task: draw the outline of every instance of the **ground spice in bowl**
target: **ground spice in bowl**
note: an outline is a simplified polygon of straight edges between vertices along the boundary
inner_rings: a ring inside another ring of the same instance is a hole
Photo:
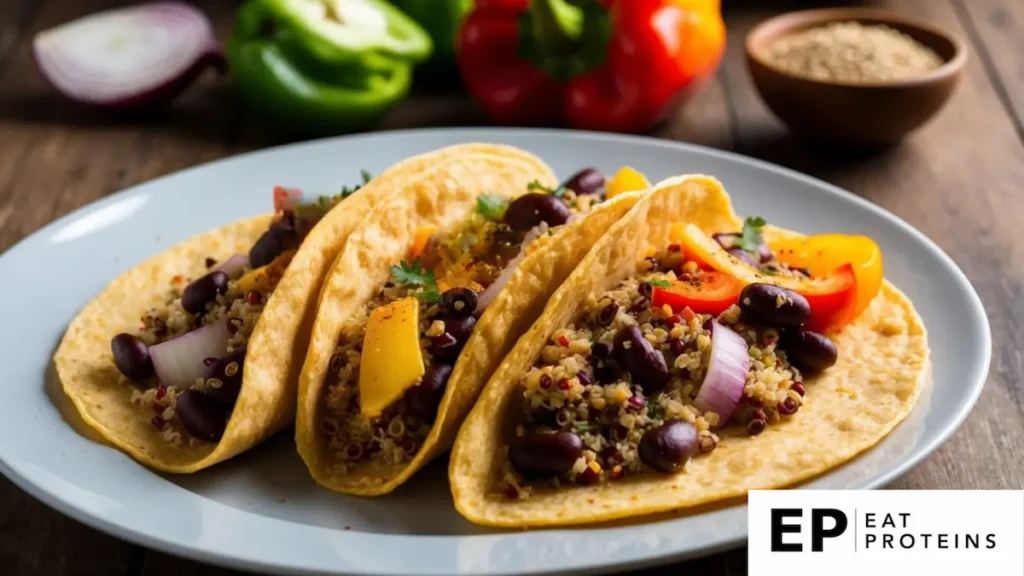
[[[865,25],[855,22],[836,22],[783,36],[767,47],[765,57],[774,65],[792,73],[817,80],[873,83],[907,79],[922,76],[942,65],[943,61],[936,52],[905,34],[885,25]]]

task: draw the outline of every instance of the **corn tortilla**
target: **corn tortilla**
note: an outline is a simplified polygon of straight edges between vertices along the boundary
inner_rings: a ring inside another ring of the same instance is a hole
[[[469,520],[482,525],[518,528],[586,524],[683,509],[744,496],[749,490],[785,487],[825,472],[875,445],[909,414],[918,397],[925,376],[929,352],[924,325],[908,299],[887,280],[866,311],[850,325],[831,336],[838,350],[838,362],[819,376],[805,379],[806,401],[797,416],[770,427],[759,436],[749,436],[743,430],[721,429],[719,444],[712,454],[689,461],[680,473],[669,475],[647,472],[618,481],[554,489],[540,486],[525,500],[513,500],[496,492],[500,459],[509,431],[505,424],[520,376],[535,362],[552,333],[574,320],[586,295],[598,292],[635,273],[637,257],[648,246],[669,244],[669,226],[675,222],[693,222],[709,233],[740,229],[742,223],[718,180],[695,174],[662,181],[610,229],[551,298],[543,313],[496,370],[457,436],[448,468],[456,509]],[[797,233],[770,227],[765,230],[766,241]]]
[[[558,186],[553,174],[514,174],[496,167],[483,179],[467,179],[465,174],[450,170],[423,179],[405,195],[393,197],[377,206],[373,214],[354,232],[326,282],[300,380],[296,435],[298,450],[316,481],[329,489],[344,493],[369,496],[388,493],[406,481],[430,460],[450,448],[459,427],[492,371],[543,309],[549,297],[607,229],[633,206],[643,193],[623,194],[598,205],[583,218],[558,228],[553,235],[537,239],[503,290],[480,318],[453,369],[431,431],[413,460],[395,465],[364,461],[347,475],[332,471],[332,456],[319,426],[324,408],[322,400],[329,364],[339,336],[352,316],[372,298],[389,277],[389,268],[404,257],[418,228],[432,226],[444,230],[476,208],[477,196],[484,190],[508,198],[526,193],[528,183],[534,179],[550,187]]]
[[[425,173],[442,169],[457,170],[472,178],[499,165],[521,174],[551,175],[549,167],[530,153],[513,147],[487,144],[465,144],[444,148],[404,160],[386,170],[322,218],[309,233],[270,298],[249,341],[242,388],[222,439],[217,443],[198,442],[178,448],[163,440],[151,423],[151,414],[130,403],[130,388],[119,383],[119,374],[111,358],[110,339],[119,332],[136,330],[143,312],[162,303],[162,290],[176,274],[192,278],[205,273],[204,261],[207,256],[222,261],[238,251],[246,254],[270,223],[270,215],[243,220],[193,237],[125,272],[84,308],[70,324],[53,359],[65,394],[70,398],[84,421],[112,444],[146,466],[166,472],[191,474],[245,451],[290,424],[294,420],[296,387],[317,305],[320,286],[351,233],[377,203],[402,189]]]

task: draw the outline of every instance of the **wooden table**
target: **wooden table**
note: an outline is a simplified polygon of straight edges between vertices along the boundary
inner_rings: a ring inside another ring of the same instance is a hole
[[[727,55],[716,80],[686,109],[673,117],[653,135],[732,150],[785,165],[830,181],[889,209],[929,236],[956,261],[975,285],[990,314],[994,345],[991,375],[978,405],[954,438],[895,484],[893,488],[930,489],[1019,488],[1024,485],[1024,394],[1021,353],[1024,345],[1024,249],[1018,247],[1024,218],[1024,6],[1020,0],[890,0],[870,2],[933,21],[963,34],[972,51],[964,80],[942,115],[896,149],[869,155],[808,147],[791,138],[758,99],[744,66],[741,41],[749,27],[771,14],[808,5],[813,2],[753,0],[747,3],[724,0],[730,39]],[[34,32],[118,2],[93,0],[0,0],[0,252],[58,216],[118,190],[188,166],[274,144],[236,104],[228,81],[210,75],[165,112],[132,119],[113,118],[68,103],[56,96],[37,74],[29,50]],[[86,527],[51,510],[0,477],[0,574],[200,575],[230,573],[128,544]],[[461,94],[417,94],[382,122],[381,128],[488,123]],[[674,573],[746,574],[745,550],[736,550],[682,565]],[[222,37],[227,35],[236,1],[202,1]]]

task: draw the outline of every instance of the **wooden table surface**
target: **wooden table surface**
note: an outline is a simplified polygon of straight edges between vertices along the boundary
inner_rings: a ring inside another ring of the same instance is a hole
[[[836,184],[892,211],[929,236],[956,261],[975,285],[988,311],[995,340],[989,381],[974,411],[952,439],[891,487],[917,489],[988,489],[1024,487],[1024,393],[1021,352],[1024,346],[1024,248],[1017,247],[1024,216],[1024,3],[1019,0],[890,0],[866,2],[930,20],[964,35],[972,51],[964,79],[947,107],[934,121],[894,150],[869,154],[807,146],[791,138],[757,98],[742,58],[742,39],[751,26],[774,13],[818,3],[723,0],[730,41],[726,57],[714,82],[692,103],[652,135],[732,150],[794,168]],[[34,32],[117,3],[103,0],[0,0],[0,253],[58,216],[118,190],[189,166],[274,144],[235,102],[229,81],[210,75],[164,112],[131,119],[115,118],[73,105],[57,97],[37,74],[29,51]],[[200,575],[232,572],[144,549],[92,530],[47,508],[0,477],[0,574]],[[381,129],[444,125],[487,125],[487,121],[462,94],[416,94],[381,123]],[[675,572],[715,575],[746,574],[746,550],[740,549],[677,566]],[[223,39],[229,28],[236,0],[201,1]]]

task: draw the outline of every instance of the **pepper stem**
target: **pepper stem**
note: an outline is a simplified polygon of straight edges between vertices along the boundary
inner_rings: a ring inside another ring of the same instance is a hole
[[[565,0],[530,0],[530,10],[533,16],[535,41],[542,50],[549,53],[562,53],[570,51],[575,48],[582,34],[584,21],[583,11]]]

